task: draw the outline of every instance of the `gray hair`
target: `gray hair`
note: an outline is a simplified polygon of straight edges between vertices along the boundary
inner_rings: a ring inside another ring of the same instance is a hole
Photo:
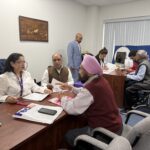
[[[147,58],[148,56],[147,52],[144,50],[138,50],[137,53],[139,55],[142,57],[143,57]]]

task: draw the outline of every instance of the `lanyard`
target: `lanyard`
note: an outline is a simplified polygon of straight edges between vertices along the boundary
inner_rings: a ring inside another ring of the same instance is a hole
[[[21,91],[20,89],[20,97],[22,97],[23,93],[23,82],[22,75],[21,73],[20,80],[18,76],[17,77],[20,87]]]

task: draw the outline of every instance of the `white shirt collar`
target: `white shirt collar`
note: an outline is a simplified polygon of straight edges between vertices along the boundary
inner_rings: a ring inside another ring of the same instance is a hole
[[[84,86],[85,86],[91,82],[95,79],[99,77],[99,75],[94,75],[90,77],[84,84]]]

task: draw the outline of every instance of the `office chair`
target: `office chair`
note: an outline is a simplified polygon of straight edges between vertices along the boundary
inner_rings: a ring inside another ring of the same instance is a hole
[[[37,85],[41,86],[41,81],[37,82],[37,80],[35,78],[34,81]]]
[[[0,59],[0,74],[2,74],[4,70],[5,64],[6,59]]]
[[[139,110],[150,114],[150,90],[142,90],[138,92],[139,96],[137,97],[139,97],[136,104],[132,107],[132,109],[137,110]]]
[[[150,115],[146,113],[140,111],[134,110],[133,110],[129,112],[128,111],[127,116],[125,122],[124,126],[123,124],[123,129],[122,136],[126,138],[130,143],[131,147],[132,145],[133,150],[146,150],[150,149]],[[101,137],[107,137],[107,141],[109,141],[109,137],[110,139],[115,134],[111,132],[106,129],[102,128],[97,128],[93,130],[92,136],[96,138],[97,135],[104,135]],[[142,117],[144,118],[133,126],[128,125],[128,122],[132,115],[137,115]]]
[[[98,140],[95,138],[91,137],[87,135],[81,135],[76,138],[74,142],[75,148],[75,150],[132,150],[132,149],[129,142],[126,138],[119,136],[115,135],[117,134],[112,134],[113,136],[111,137],[111,141],[108,143],[103,142],[105,141]]]
[[[150,115],[141,111],[133,110],[129,112],[128,111],[125,123],[123,126],[123,131],[121,136],[127,139],[132,147],[133,150],[149,150],[150,148]],[[105,149],[109,148],[107,146],[111,143],[112,139],[113,139],[119,136],[118,135],[106,129],[99,127],[100,128],[95,128],[92,132],[92,138],[87,138],[87,134],[85,137],[85,135],[77,137],[75,141],[75,147],[79,149],[76,150],[95,150],[97,148]],[[137,115],[142,117],[144,118],[133,126],[128,125],[128,122],[132,115]],[[98,143],[98,141],[104,142],[103,143],[104,146],[101,148]],[[122,149],[127,147],[120,148],[120,150],[124,150]],[[121,146],[121,144],[117,145],[120,146]],[[117,149],[118,148],[114,149],[117,150]],[[85,138],[80,138],[83,137]],[[95,139],[97,140],[92,140]],[[112,148],[111,150],[113,150]],[[80,140],[81,139],[83,140]]]
[[[114,62],[120,66],[120,67],[124,67],[126,58],[128,60],[129,59],[128,55],[130,51],[127,47],[121,47],[117,49],[114,54],[113,58]]]

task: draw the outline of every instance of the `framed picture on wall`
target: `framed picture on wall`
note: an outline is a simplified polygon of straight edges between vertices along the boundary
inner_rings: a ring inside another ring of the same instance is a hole
[[[35,41],[48,42],[48,21],[46,21],[30,18],[22,16],[19,16],[19,29],[20,37],[20,41]]]

